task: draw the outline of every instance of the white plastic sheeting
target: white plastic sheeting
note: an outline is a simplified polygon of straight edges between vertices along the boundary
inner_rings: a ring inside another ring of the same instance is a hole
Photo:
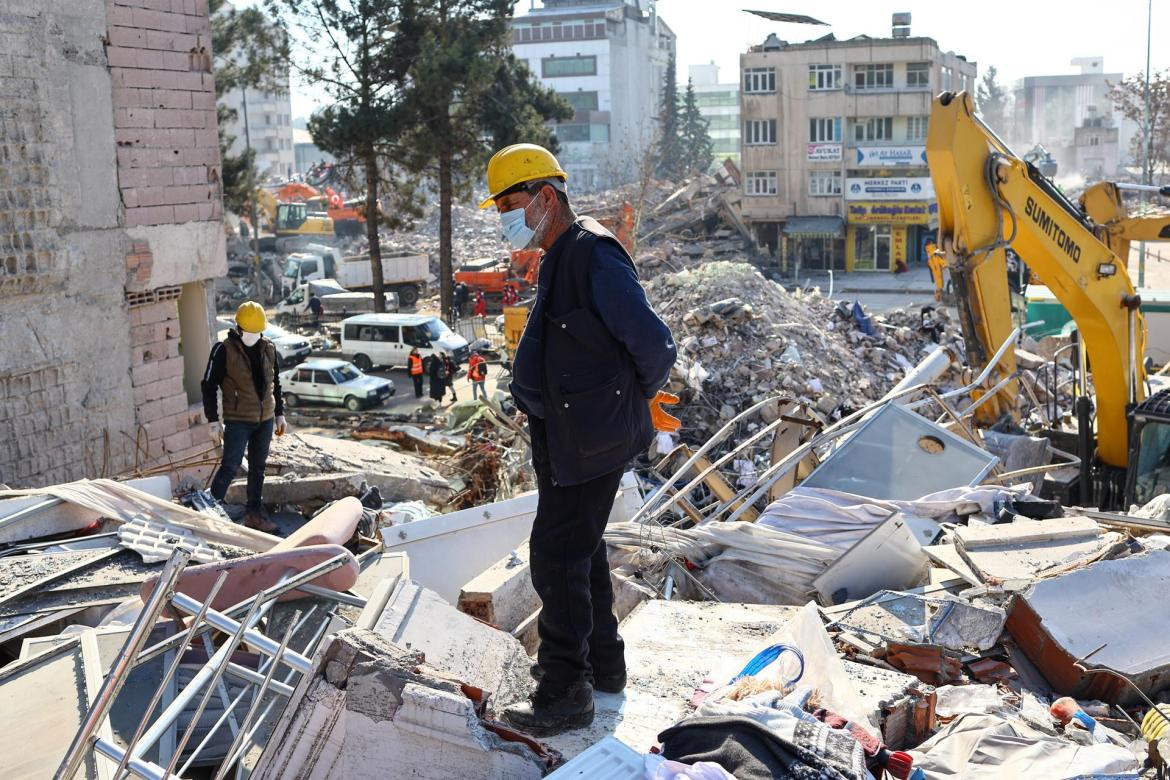
[[[956,521],[963,515],[979,512],[990,514],[997,499],[1028,500],[1028,487],[977,486],[957,488],[935,493],[914,501],[881,501],[828,489],[797,487],[770,504],[755,523],[711,521],[686,530],[636,523],[609,523],[605,538],[610,544],[636,550],[651,544],[685,558],[702,569],[696,576],[723,601],[803,605],[815,590],[813,582],[826,568],[895,512],[908,521],[929,524]]]
[[[1128,749],[1109,744],[1079,745],[1062,738],[1045,735],[1018,719],[989,714],[963,713],[912,752],[915,767],[923,770],[928,780],[948,780],[953,777],[968,780],[1003,780],[1007,778],[1043,778],[1047,780],[1061,780],[1084,777],[1139,778],[1139,761]]]

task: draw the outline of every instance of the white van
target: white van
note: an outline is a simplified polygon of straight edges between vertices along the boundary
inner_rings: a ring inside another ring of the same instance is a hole
[[[341,354],[351,360],[361,371],[367,371],[373,366],[407,366],[410,350],[416,346],[424,358],[440,351],[450,354],[456,364],[467,363],[470,351],[467,340],[453,332],[438,316],[384,313],[371,313],[349,317],[341,322]]]

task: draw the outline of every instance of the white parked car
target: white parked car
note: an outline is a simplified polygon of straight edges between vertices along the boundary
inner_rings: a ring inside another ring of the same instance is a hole
[[[262,334],[266,338],[273,342],[277,352],[279,367],[286,367],[296,365],[307,359],[311,351],[311,347],[308,341],[302,336],[290,332],[274,324],[269,324]],[[216,321],[223,329],[218,334],[218,341],[226,337],[226,330],[236,327],[234,317],[228,316],[219,316]]]
[[[285,405],[290,408],[305,403],[317,403],[341,405],[352,411],[381,405],[395,393],[393,381],[364,374],[352,364],[342,360],[317,358],[305,362],[295,368],[281,373],[281,387]]]

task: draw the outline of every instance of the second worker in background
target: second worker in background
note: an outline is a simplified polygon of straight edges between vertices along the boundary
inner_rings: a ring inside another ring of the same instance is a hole
[[[576,216],[567,198],[566,175],[552,154],[536,144],[517,144],[498,151],[488,163],[487,176],[490,196],[480,207],[497,206],[505,236],[515,249],[543,248],[535,300],[515,355],[511,393],[528,418],[539,500],[530,538],[532,583],[543,604],[538,619],[540,647],[533,673],[539,682],[532,700],[506,708],[504,718],[538,736],[589,724],[594,716],[593,691],[618,692],[625,686],[624,644],[618,632],[606,547],[602,537],[623,473],[631,461],[651,444],[657,423],[677,431],[677,422],[658,406],[677,352],[669,329],[651,308],[626,248],[593,218]]]

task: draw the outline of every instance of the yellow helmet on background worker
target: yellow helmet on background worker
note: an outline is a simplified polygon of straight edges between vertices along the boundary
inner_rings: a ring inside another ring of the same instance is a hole
[[[267,327],[266,315],[264,309],[259,303],[252,301],[246,301],[238,307],[236,315],[236,322],[242,331],[253,333],[262,333]]]
[[[516,185],[524,182],[558,177],[567,181],[568,175],[561,167],[552,153],[539,145],[523,143],[508,146],[496,152],[490,159],[487,166],[487,182],[490,196],[480,204],[479,208],[484,209],[494,204],[495,198]]]

